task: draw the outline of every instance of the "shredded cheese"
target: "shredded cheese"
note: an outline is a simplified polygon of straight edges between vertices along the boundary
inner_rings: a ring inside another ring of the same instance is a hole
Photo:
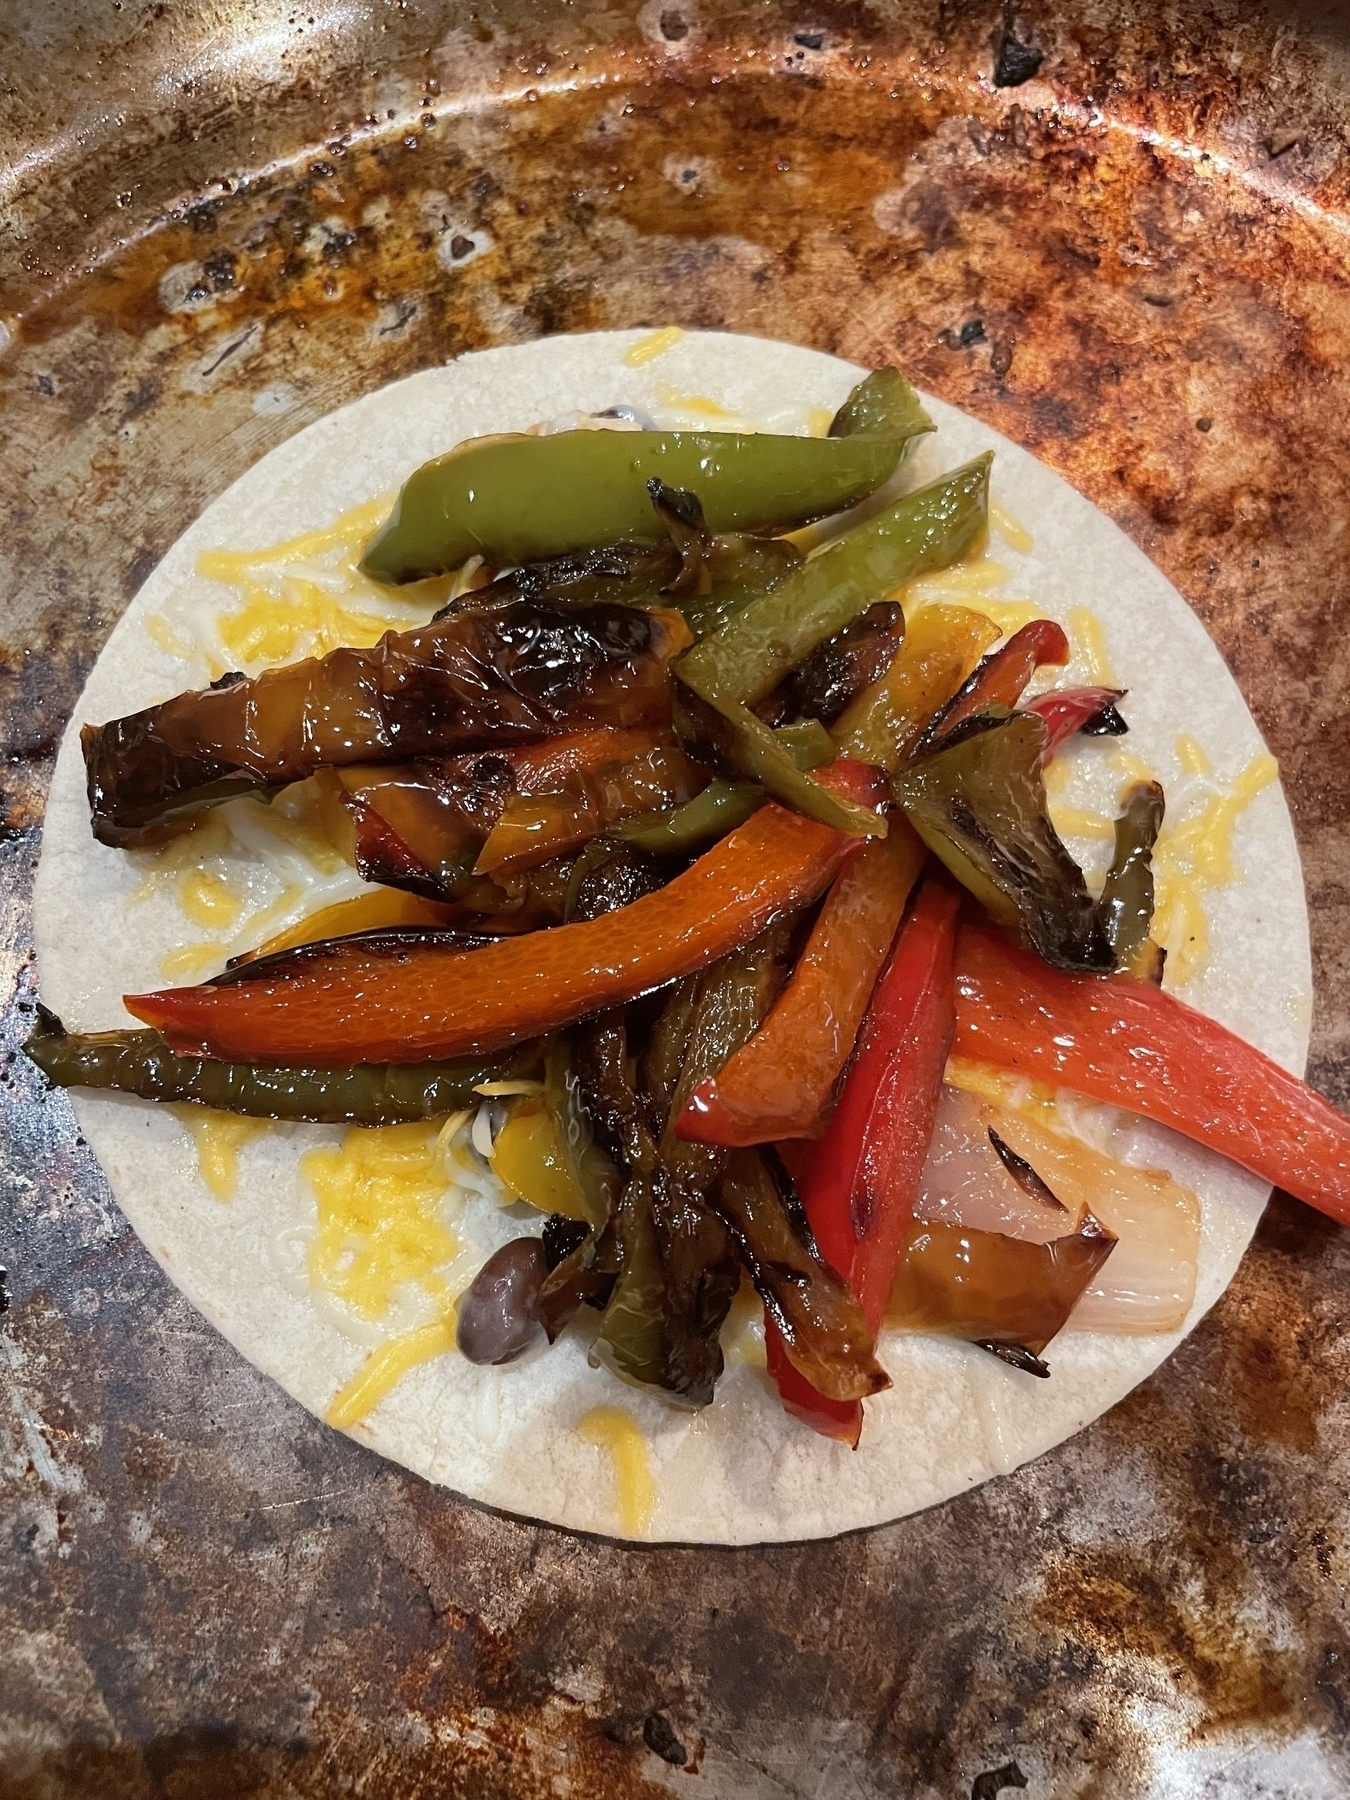
[[[173,948],[161,958],[160,971],[163,978],[174,983],[195,983],[211,972],[219,970],[229,958],[229,949],[227,945],[214,942],[198,943]]]
[[[173,1109],[194,1140],[199,1172],[207,1188],[217,1200],[224,1202],[232,1199],[237,1190],[239,1152],[268,1129],[269,1121],[184,1104]]]
[[[316,1197],[318,1226],[307,1257],[311,1284],[347,1303],[363,1318],[375,1321],[387,1313],[404,1287],[419,1286],[443,1310],[453,1299],[443,1272],[460,1247],[443,1216],[447,1179],[437,1152],[437,1125],[418,1123],[388,1127],[348,1129],[338,1149],[315,1149],[302,1158],[301,1167]]]
[[[1092,684],[1111,687],[1119,685],[1114,677],[1106,648],[1104,627],[1100,619],[1087,607],[1072,608],[1069,614],[1069,631],[1074,644],[1076,658],[1083,665]]]
[[[605,1450],[611,1459],[615,1477],[617,1510],[621,1528],[627,1536],[642,1537],[648,1530],[657,1498],[656,1486],[651,1472],[647,1443],[635,1419],[624,1409],[612,1406],[597,1406],[583,1416],[577,1427],[578,1434],[586,1442]]]
[[[1034,539],[1030,531],[1012,514],[997,502],[990,500],[988,507],[989,522],[993,529],[1016,554],[1030,554],[1034,546]]]
[[[329,1404],[326,1421],[337,1429],[345,1429],[367,1416],[410,1369],[455,1349],[455,1325],[452,1318],[436,1320],[395,1337],[376,1348]]]
[[[657,388],[657,402],[663,408],[697,418],[711,420],[720,428],[744,431],[752,429],[741,415],[705,395],[683,393],[665,383]]]
[[[808,435],[819,438],[828,436],[835,415],[830,409],[822,407],[814,407],[809,410],[807,417],[807,427]]]
[[[1188,734],[1181,734],[1176,741],[1175,753],[1184,773],[1195,776],[1209,776],[1212,772],[1212,764],[1206,752],[1196,739]]]
[[[684,329],[674,326],[667,326],[653,331],[630,346],[623,356],[624,363],[630,367],[640,367],[660,357],[682,340],[685,335]]]
[[[1228,787],[1210,796],[1198,812],[1163,830],[1155,850],[1154,867],[1157,900],[1154,935],[1168,950],[1167,972],[1169,984],[1182,985],[1202,971],[1211,953],[1204,894],[1235,880],[1239,872],[1233,855],[1233,832],[1245,807],[1279,777],[1275,759],[1265,752],[1253,759]]]

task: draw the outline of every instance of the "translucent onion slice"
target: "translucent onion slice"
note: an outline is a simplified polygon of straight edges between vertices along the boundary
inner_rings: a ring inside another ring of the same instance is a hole
[[[1117,1161],[1065,1131],[1051,1129],[1017,1109],[947,1087],[943,1094],[935,1137],[915,1214],[921,1220],[995,1231],[1043,1243],[1073,1228],[1087,1209],[1119,1239],[1116,1247],[1071,1314],[1069,1328],[1139,1336],[1179,1330],[1194,1296],[1201,1210],[1195,1195],[1164,1172]],[[1055,1211],[1014,1181],[988,1143],[991,1126],[1013,1151],[1024,1157],[1070,1214]]]

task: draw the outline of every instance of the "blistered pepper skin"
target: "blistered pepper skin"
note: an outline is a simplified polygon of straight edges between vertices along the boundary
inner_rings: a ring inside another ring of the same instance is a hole
[[[583,725],[645,727],[669,722],[667,661],[690,642],[690,631],[678,612],[602,604],[568,609],[514,599],[469,606],[412,631],[388,634],[371,649],[346,648],[199,692],[81,731],[92,823],[98,841],[127,848],[155,841],[166,828],[221,800],[305,779],[320,768],[467,752],[544,737]]]

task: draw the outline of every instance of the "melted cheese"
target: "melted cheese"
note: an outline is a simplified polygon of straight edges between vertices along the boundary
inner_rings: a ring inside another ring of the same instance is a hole
[[[228,930],[237,920],[243,905],[224,876],[213,871],[199,867],[185,871],[179,876],[176,888],[178,903],[183,912],[195,923],[209,929],[216,928]]]
[[[1114,676],[1106,648],[1104,627],[1100,619],[1087,607],[1075,607],[1069,612],[1069,630],[1074,646],[1075,658],[1083,667],[1091,684],[1112,687],[1119,685]]]
[[[711,422],[721,430],[752,431],[753,427],[736,412],[725,407],[709,396],[697,394],[686,394],[666,384],[661,384],[657,390],[657,402],[663,408]]]
[[[176,947],[165,954],[160,960],[160,971],[163,978],[173,983],[196,983],[204,977],[221,969],[230,956],[229,946],[219,943],[207,942]]]
[[[442,1216],[447,1180],[437,1153],[437,1125],[420,1123],[388,1127],[348,1129],[338,1149],[315,1149],[302,1157],[301,1167],[316,1197],[318,1227],[308,1255],[308,1274],[313,1285],[349,1304],[361,1317],[375,1321],[387,1313],[402,1288],[416,1284],[440,1307],[448,1309],[452,1298],[443,1271],[456,1254],[459,1243]]]
[[[369,1414],[393,1387],[411,1368],[455,1349],[455,1324],[447,1318],[430,1322],[389,1340],[375,1349],[349,1381],[337,1392],[326,1413],[327,1423],[339,1429],[346,1429]]]
[[[199,1172],[206,1186],[216,1199],[223,1202],[231,1199],[237,1190],[239,1152],[269,1128],[269,1121],[188,1105],[173,1108],[194,1141]]]
[[[653,331],[633,344],[623,355],[623,362],[630,367],[640,367],[656,359],[672,348],[685,337],[684,329],[674,326],[667,326]]]
[[[1034,546],[1034,539],[1030,531],[1010,512],[992,499],[988,506],[989,523],[1011,550],[1019,554],[1029,554]]]
[[[835,415],[830,409],[822,407],[814,407],[809,410],[807,417],[807,427],[808,435],[819,438],[828,436]]]
[[[1275,759],[1264,752],[1253,760],[1226,789],[1210,796],[1199,812],[1163,830],[1155,851],[1154,866],[1157,898],[1154,937],[1168,949],[1168,984],[1182,985],[1202,971],[1210,953],[1208,922],[1203,901],[1204,894],[1237,878],[1239,872],[1233,855],[1233,833],[1239,817],[1252,800],[1279,777]]]
[[[340,515],[334,523],[271,546],[246,551],[208,550],[199,555],[196,567],[200,577],[238,586],[247,577],[265,567],[303,563],[340,551],[354,566],[372,533],[385,521],[393,505],[392,496],[385,495],[357,506]]]
[[[1184,773],[1195,776],[1209,776],[1212,772],[1212,764],[1206,752],[1197,740],[1189,734],[1181,734],[1176,741],[1175,753]]]
[[[612,1406],[597,1406],[583,1416],[577,1427],[578,1434],[586,1442],[605,1450],[611,1459],[615,1476],[617,1510],[621,1528],[627,1536],[643,1537],[648,1530],[657,1498],[656,1485],[651,1472],[647,1443],[635,1419],[624,1409]]]

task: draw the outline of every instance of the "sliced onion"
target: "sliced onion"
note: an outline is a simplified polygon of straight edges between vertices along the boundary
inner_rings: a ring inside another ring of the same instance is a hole
[[[989,1230],[1043,1242],[1066,1231],[1089,1210],[1119,1241],[1071,1315],[1068,1328],[1137,1335],[1179,1330],[1194,1298],[1201,1211],[1195,1195],[1164,1172],[1119,1161],[1066,1132],[1051,1129],[1022,1112],[966,1093],[944,1088],[938,1124],[915,1215],[921,1219]],[[1018,1186],[988,1144],[991,1126],[1011,1149],[1027,1161],[1071,1215],[1071,1223]]]

